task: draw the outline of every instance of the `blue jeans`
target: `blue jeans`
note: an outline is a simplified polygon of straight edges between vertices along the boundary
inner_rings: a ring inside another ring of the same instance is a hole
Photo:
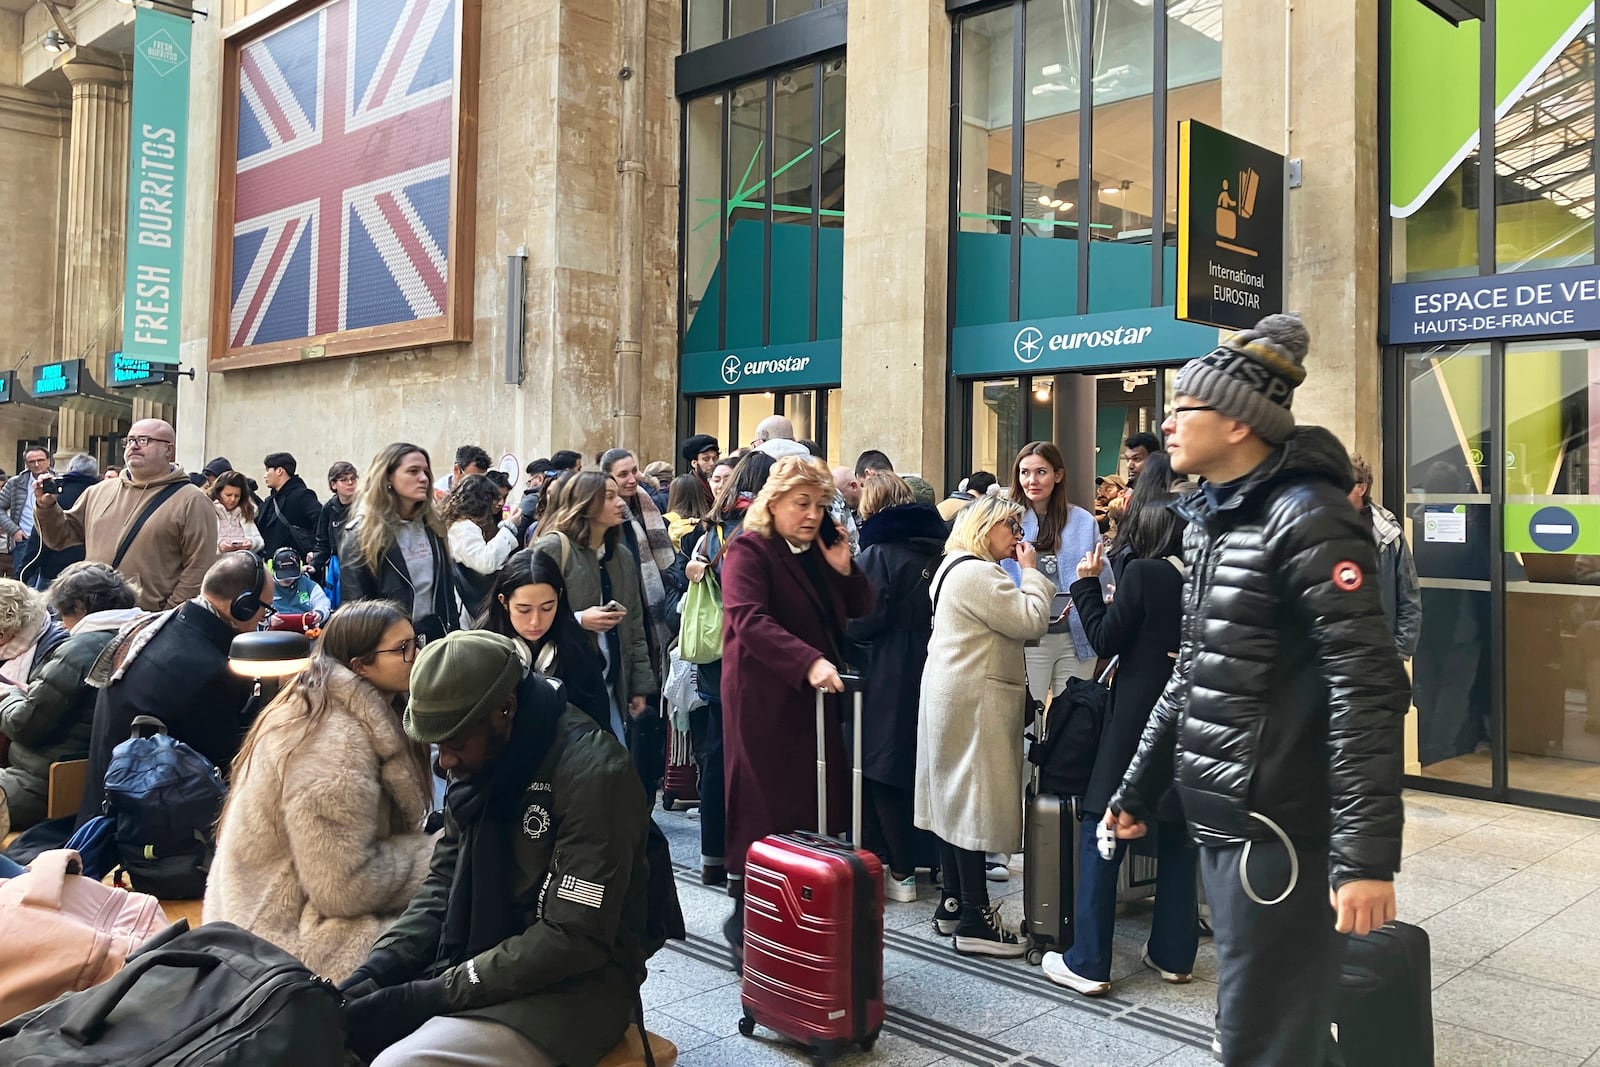
[[[1154,824],[1157,835],[1157,878],[1153,925],[1148,949],[1151,960],[1164,970],[1176,973],[1192,973],[1198,945],[1196,877],[1198,850],[1189,844],[1185,827],[1178,823]],[[1112,861],[1102,860],[1097,847],[1094,819],[1082,823],[1072,949],[1065,954],[1066,965],[1075,973],[1092,981],[1110,982],[1118,873],[1130,842],[1119,841]]]
[[[26,869],[13,861],[3,854],[0,854],[0,879],[13,878],[25,873]]]

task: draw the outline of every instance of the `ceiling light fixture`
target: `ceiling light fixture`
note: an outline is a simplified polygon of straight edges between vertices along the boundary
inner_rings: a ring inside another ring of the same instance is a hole
[[[1037,202],[1042,206],[1048,207],[1053,205],[1049,196],[1045,195],[1041,195],[1037,197]]]

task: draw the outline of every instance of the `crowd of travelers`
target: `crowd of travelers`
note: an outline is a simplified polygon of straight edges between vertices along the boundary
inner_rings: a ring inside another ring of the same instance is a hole
[[[1145,965],[1174,984],[1191,980],[1200,935],[1196,883],[1203,884],[1220,953],[1218,1043],[1226,1064],[1322,1063],[1337,931],[1366,931],[1393,917],[1400,834],[1400,732],[1419,621],[1415,572],[1395,518],[1370,500],[1371,470],[1324,430],[1296,426],[1290,408],[1309,342],[1297,318],[1276,315],[1183,367],[1162,431],[1129,435],[1116,473],[1076,486],[1055,443],[1029,442],[1005,472],[973,471],[945,496],[874,449],[839,467],[777,414],[728,455],[711,435],[689,437],[669,465],[620,449],[535,459],[515,486],[478,445],[461,446],[441,479],[426,448],[397,441],[365,464],[334,463],[322,502],[287,451],[265,455],[256,480],[220,456],[193,477],[177,464],[174,427],[143,419],[126,436],[126,467],[103,480],[89,456],[74,457],[59,477],[42,449],[0,491],[0,528],[13,542],[14,576],[0,585],[0,835],[44,824],[49,766],[86,758],[87,788],[68,832],[102,812],[107,764],[144,715],[212,762],[228,783],[204,891],[204,919],[231,922],[288,950],[344,991],[351,1051],[370,1063],[595,1064],[635,1018],[645,959],[659,936],[650,820],[675,727],[689,736],[699,777],[700,879],[733,899],[724,930],[737,959],[743,949],[745,852],[766,834],[813,828],[817,810],[815,698],[828,696],[826,806],[838,834],[851,819],[845,676],[862,677],[863,846],[882,858],[888,899],[917,901],[920,870],[935,880],[933,924],[959,954],[1021,957],[1028,940],[988,897],[1022,852],[1028,720],[1060,705],[1071,681],[1109,678],[1108,712],[1095,737],[1074,886],[1076,938],[1042,961],[1046,978],[1089,997],[1109,992],[1119,869],[1133,841],[1152,834],[1159,882]],[[285,621],[317,637],[305,667],[269,691],[228,668],[234,638]],[[661,695],[682,664],[678,637],[708,589],[721,606],[721,654],[697,657],[687,694]],[[1116,830],[1109,857],[1096,844],[1099,823]]]

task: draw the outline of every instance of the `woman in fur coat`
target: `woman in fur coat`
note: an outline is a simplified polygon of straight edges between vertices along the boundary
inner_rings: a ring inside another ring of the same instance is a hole
[[[331,616],[309,664],[259,716],[235,760],[230,793],[219,824],[217,851],[206,889],[204,921],[229,921],[290,951],[314,971],[338,983],[366,959],[373,942],[405,909],[426,875],[434,841],[422,829],[431,796],[427,750],[405,738],[396,699],[407,691],[418,643],[408,612],[386,600],[347,603]]]

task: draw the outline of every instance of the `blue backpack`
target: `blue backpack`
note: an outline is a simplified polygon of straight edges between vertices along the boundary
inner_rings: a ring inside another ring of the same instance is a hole
[[[172,738],[158,718],[139,716],[132,721],[132,736],[114,749],[105,777],[103,810],[111,822],[119,861],[135,890],[170,900],[198,899],[204,895],[206,877],[215,848],[214,831],[227,790],[217,767],[191,747]]]

